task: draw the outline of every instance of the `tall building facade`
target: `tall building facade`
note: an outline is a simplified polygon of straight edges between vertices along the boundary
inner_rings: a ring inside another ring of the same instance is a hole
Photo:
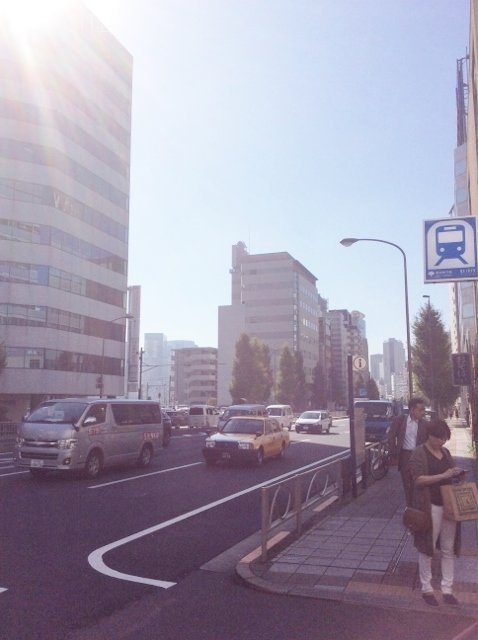
[[[319,314],[316,277],[287,252],[260,254],[249,254],[244,243],[240,242],[232,247],[231,289],[231,305],[218,307],[218,404],[229,404],[231,400],[229,389],[235,352],[235,345],[242,332],[259,339],[269,346],[274,379],[276,381],[280,354],[286,344],[293,351],[301,351],[303,358],[306,381],[311,383],[314,368],[317,364],[319,356],[318,320]]]
[[[6,349],[7,365],[0,379],[0,403],[8,405],[13,418],[46,396],[97,394],[99,375],[109,394],[124,394],[124,369],[129,207],[132,58],[125,49],[81,3],[72,3],[47,27],[19,35],[12,23],[2,19],[0,30],[0,340]]]
[[[217,349],[210,347],[197,347],[195,348],[182,348],[173,350],[173,372],[175,400],[174,404],[179,405],[206,404],[217,405]]]
[[[393,338],[391,338],[383,343],[383,358],[384,380],[386,394],[393,397],[397,390],[397,386],[401,386],[406,377],[406,362],[404,346],[402,342]]]
[[[146,398],[159,399],[164,407],[174,403],[174,395],[173,354],[175,349],[189,348],[196,347],[195,341],[185,340],[168,340],[166,335],[162,333],[145,333],[144,338],[143,369],[142,382],[142,396]]]
[[[330,323],[331,341],[331,366],[330,370],[332,399],[337,406],[348,406],[348,380],[347,355],[360,355],[368,362],[368,345],[366,335],[365,315],[359,311],[350,312],[345,309],[329,310],[328,314]],[[368,367],[362,372],[354,374],[354,385],[361,389],[365,388],[368,381],[369,376]]]

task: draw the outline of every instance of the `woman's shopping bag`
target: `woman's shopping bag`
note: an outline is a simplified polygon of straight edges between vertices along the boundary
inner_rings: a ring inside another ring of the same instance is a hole
[[[478,519],[478,489],[476,483],[472,482],[467,482],[459,484],[442,485],[440,488],[443,500],[444,518],[458,522],[469,520],[474,520]]]

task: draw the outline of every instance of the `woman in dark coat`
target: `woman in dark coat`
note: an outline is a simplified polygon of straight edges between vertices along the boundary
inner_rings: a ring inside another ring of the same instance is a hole
[[[428,531],[415,533],[414,544],[418,551],[419,573],[424,601],[431,606],[439,606],[431,585],[432,574],[431,564],[438,538],[440,538],[442,580],[441,587],[444,603],[456,605],[459,603],[452,592],[454,573],[454,556],[459,555],[461,534],[460,524],[443,517],[443,503],[440,490],[440,485],[451,484],[452,478],[463,472],[455,466],[451,454],[443,445],[451,436],[450,429],[444,420],[435,419],[428,424],[428,440],[414,450],[409,463],[414,487],[413,506],[430,514],[433,527]]]

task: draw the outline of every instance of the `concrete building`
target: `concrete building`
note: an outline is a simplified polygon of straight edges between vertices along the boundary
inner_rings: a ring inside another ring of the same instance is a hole
[[[314,368],[318,362],[319,354],[318,319],[319,315],[318,296],[316,285],[317,278],[287,252],[260,254],[249,254],[244,243],[240,242],[232,247],[231,289],[231,305],[218,307],[218,404],[229,404],[231,400],[229,389],[235,352],[235,345],[242,332],[262,340],[270,348],[273,373],[275,380],[280,354],[286,344],[293,351],[302,351],[306,381],[311,382]]]
[[[217,405],[217,359],[218,349],[210,347],[203,347],[175,349],[172,354],[175,404],[180,405],[204,404]]]
[[[371,376],[376,383],[379,391],[380,397],[385,397],[386,391],[384,381],[384,377],[383,354],[371,354],[370,357],[370,372]]]
[[[320,378],[322,387],[319,391],[318,396],[318,407],[323,408],[328,407],[332,399],[331,362],[331,333],[330,320],[328,314],[328,304],[327,300],[318,295],[319,316],[318,318],[319,340],[319,351],[318,366],[320,369]]]
[[[7,406],[11,418],[16,418],[46,396],[97,394],[99,375],[108,394],[124,394],[125,328],[128,248],[132,56],[81,3],[73,3],[59,13],[52,27],[30,31],[21,38],[3,15],[1,24],[0,133],[0,342],[5,345],[8,361],[0,380],[0,403]]]
[[[160,399],[161,403],[165,406],[172,404],[174,395],[174,385],[172,365],[172,357],[174,350],[183,348],[196,347],[195,341],[187,340],[177,340],[169,341],[164,333],[145,333],[144,338],[143,371],[142,381],[143,393],[143,398]]]
[[[394,396],[395,385],[392,385],[392,376],[398,376],[397,380],[399,380],[407,378],[406,369],[405,349],[402,342],[393,338],[391,338],[383,343],[383,357],[384,379],[386,394],[390,396]]]
[[[368,362],[368,345],[366,335],[365,315],[358,311],[349,312],[346,308],[337,310],[330,310],[328,314],[330,322],[331,340],[331,370],[330,368],[332,398],[337,406],[347,406],[348,400],[347,355],[361,355]],[[361,374],[354,373],[354,385],[360,382],[360,388],[364,388],[368,381],[369,375],[368,366]]]

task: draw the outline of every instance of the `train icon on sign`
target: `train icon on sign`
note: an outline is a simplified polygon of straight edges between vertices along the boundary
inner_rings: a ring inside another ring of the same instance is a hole
[[[465,227],[461,224],[455,224],[451,225],[441,225],[437,227],[435,232],[436,246],[436,251],[440,257],[434,266],[439,266],[444,260],[457,259],[463,264],[469,264],[463,257],[466,247]]]
[[[477,231],[477,218],[473,216],[429,220],[424,220],[424,247],[425,283],[440,282],[450,282],[478,280]]]

